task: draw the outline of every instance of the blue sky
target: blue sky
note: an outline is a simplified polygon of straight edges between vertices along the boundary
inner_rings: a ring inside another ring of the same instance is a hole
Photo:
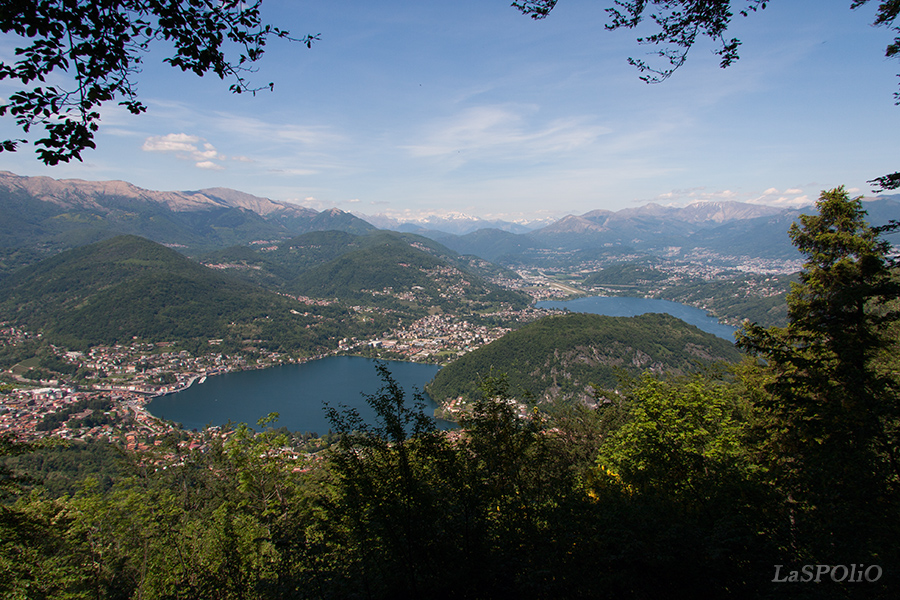
[[[84,162],[44,168],[27,145],[16,154],[0,153],[0,168],[20,174],[95,180],[121,179],[149,189],[180,190],[227,187],[278,200],[296,202],[319,210],[333,206],[356,213],[401,216],[455,211],[485,217],[512,219],[557,217],[600,209],[614,210],[652,202],[681,205],[700,200],[734,200],[786,205],[813,202],[821,190],[841,185],[869,195],[868,179],[899,170],[898,133],[900,106],[894,106],[900,63],[883,58],[892,32],[871,26],[875,5],[851,12],[850,0],[772,1],[764,11],[735,19],[730,35],[742,39],[741,60],[723,71],[705,39],[692,50],[687,64],[663,84],[646,85],[625,59],[644,56],[650,49],[634,42],[644,30],[606,33],[604,10],[612,0],[561,0],[549,18],[535,22],[509,7],[507,0],[378,0],[264,0],[264,18],[296,34],[322,34],[313,48],[272,40],[253,82],[275,82],[274,92],[235,96],[217,78],[185,75],[161,64],[166,48],[152,50],[137,81],[140,96],[150,110],[136,117],[114,106],[105,106],[97,150],[84,152]],[[0,124],[2,137],[18,135],[7,117]],[[0,40],[0,54],[9,59],[12,40]],[[0,81],[0,96],[13,90]]]

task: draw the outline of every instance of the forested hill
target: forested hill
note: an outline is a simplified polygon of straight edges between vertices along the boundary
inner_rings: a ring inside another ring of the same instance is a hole
[[[225,346],[243,344],[245,340],[274,349],[287,348],[314,353],[334,344],[328,338],[358,334],[359,325],[340,308],[318,307],[313,316],[298,302],[203,266],[166,247],[136,236],[120,236],[62,253],[19,271],[5,280],[0,295],[0,318],[34,331],[42,331],[47,338],[61,345],[77,347],[89,344],[108,344],[137,338],[150,341],[192,340],[225,339]],[[368,318],[368,326],[377,329],[380,325]],[[346,322],[333,321],[339,314]]]
[[[717,361],[738,361],[740,354],[733,344],[668,315],[650,314],[634,317],[616,317],[574,313],[549,317],[536,321],[466,355],[441,370],[426,390],[438,402],[458,397],[473,399],[479,395],[479,378],[492,374],[505,374],[514,393],[539,399],[590,399],[592,384],[610,388],[616,386],[620,374],[636,375],[644,372],[681,374],[696,371]]]
[[[335,297],[355,302],[391,305],[399,303],[424,312],[437,309],[447,312],[467,312],[497,309],[503,304],[518,308],[524,307],[528,301],[524,296],[489,283],[479,276],[461,269],[455,265],[401,240],[385,238],[372,246],[352,251],[304,273],[293,282],[293,290],[306,295],[320,297]]]
[[[234,247],[203,256],[203,263],[227,269],[243,279],[291,294],[322,298],[337,298],[355,303],[380,306],[423,314],[428,311],[467,312],[499,308],[503,304],[520,309],[530,301],[525,295],[503,289],[485,280],[486,276],[500,274],[515,278],[516,274],[474,257],[462,256],[436,242],[417,235],[382,231],[359,235],[336,231],[309,232],[268,248]]]

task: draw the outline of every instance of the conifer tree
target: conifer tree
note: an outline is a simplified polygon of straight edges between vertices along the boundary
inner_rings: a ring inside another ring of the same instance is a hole
[[[898,440],[900,382],[884,360],[897,352],[898,284],[891,268],[890,245],[879,237],[887,228],[869,226],[859,198],[852,199],[842,187],[822,193],[817,203],[818,215],[804,215],[789,229],[792,240],[806,258],[800,284],[794,284],[788,298],[789,326],[765,329],[755,324],[745,326],[738,337],[738,345],[761,359],[759,370],[765,393],[760,401],[762,449],[774,483],[784,492],[799,537],[794,541],[812,551],[860,560],[889,539],[888,528],[899,505]]]

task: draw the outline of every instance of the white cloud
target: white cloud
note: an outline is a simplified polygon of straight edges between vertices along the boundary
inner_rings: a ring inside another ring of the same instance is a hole
[[[153,152],[184,152],[193,153],[198,151],[197,144],[202,140],[198,137],[182,133],[174,133],[163,136],[155,136],[146,138],[141,150]]]
[[[284,169],[278,168],[272,168],[267,171],[271,173],[276,173],[281,175],[298,176],[306,176],[318,174],[318,170],[306,169],[288,168]]]
[[[295,125],[283,122],[269,122],[256,118],[218,112],[216,125],[223,131],[233,134],[239,134],[257,141],[268,143],[278,141],[301,144],[314,147],[344,141],[345,137],[333,131],[330,127],[322,126],[311,126]]]
[[[204,143],[204,150],[194,152],[194,158],[201,158],[209,160],[219,158],[221,158],[218,153],[212,145],[208,143]]]
[[[145,139],[142,150],[149,152],[175,153],[176,158],[194,162],[197,168],[208,170],[223,170],[225,166],[213,161],[218,160],[226,160],[211,143],[207,142],[200,137],[183,133],[171,133],[164,136],[152,136]]]

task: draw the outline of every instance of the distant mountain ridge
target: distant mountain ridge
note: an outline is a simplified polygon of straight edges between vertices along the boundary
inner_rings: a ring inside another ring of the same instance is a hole
[[[535,231],[535,235],[541,235],[611,231],[623,228],[635,228],[635,223],[664,230],[666,225],[683,229],[685,224],[698,225],[706,227],[733,221],[770,217],[783,213],[784,209],[769,206],[735,202],[697,202],[684,207],[670,207],[652,203],[639,207],[622,209],[618,211],[594,210],[579,216],[569,215],[548,226]]]
[[[670,207],[652,204],[617,211],[595,210],[579,215],[568,215],[545,227],[523,234],[513,234],[495,229],[478,231],[461,236],[443,235],[428,235],[450,248],[464,254],[474,254],[505,265],[520,263],[539,263],[561,253],[569,255],[567,260],[592,259],[601,254],[637,252],[655,254],[689,253],[698,250],[711,251],[723,256],[740,256],[783,259],[799,257],[788,235],[789,227],[801,213],[814,213],[814,207],[784,208],[736,202],[699,202],[683,207]],[[870,224],[879,225],[900,217],[900,196],[885,196],[866,200],[864,204]],[[887,238],[895,244],[900,243],[900,236],[896,234]]]
[[[335,230],[359,235],[384,228],[426,236],[461,254],[475,256],[509,266],[562,260],[576,263],[606,255],[633,252],[672,256],[709,251],[722,256],[785,259],[798,257],[786,231],[801,212],[813,212],[813,206],[799,210],[737,202],[699,202],[683,207],[652,204],[615,211],[596,209],[580,215],[569,215],[535,230],[537,222],[523,223],[484,219],[461,213],[422,216],[403,221],[383,215],[369,217],[376,224],[335,208],[322,212],[221,187],[192,191],[151,191],[120,181],[97,182],[20,176],[0,171],[0,265],[0,276],[53,252],[94,242],[119,234],[137,235],[169,246],[193,256],[251,242],[277,242],[309,232]],[[865,201],[871,224],[878,225],[900,218],[900,196],[894,195]],[[898,244],[900,233],[887,239]]]
[[[382,229],[387,229],[397,231],[424,234],[428,232],[458,235],[465,235],[483,229],[491,228],[512,233],[527,233],[551,223],[553,219],[546,219],[511,221],[499,219],[487,219],[458,212],[449,212],[444,214],[404,218],[392,217],[384,214],[370,215],[359,213],[357,216]]]
[[[683,207],[661,205],[652,203],[639,207],[624,209],[612,214],[618,217],[625,218],[632,218],[638,216],[664,217],[692,223],[709,222],[722,223],[727,221],[749,219],[770,216],[781,213],[785,210],[777,207],[732,201],[724,202],[696,202]]]
[[[638,207],[613,211],[601,209],[592,210],[582,215],[568,215],[560,219],[537,219],[513,221],[498,219],[487,219],[458,212],[402,218],[382,214],[370,215],[360,213],[356,215],[381,229],[436,235],[440,233],[456,235],[466,235],[482,229],[492,229],[517,234],[525,234],[538,231],[546,232],[578,230],[582,232],[589,230],[601,230],[623,219],[647,217],[664,217],[691,223],[711,222],[722,223],[729,221],[775,215],[784,210],[776,207],[736,202],[698,202],[684,207],[669,207],[653,203]]]
[[[192,253],[203,252],[259,240],[281,240],[311,231],[330,230],[363,233],[374,230],[374,226],[348,213],[335,209],[319,212],[305,207],[258,197],[225,188],[175,192],[146,190],[123,181],[96,182],[79,180],[57,180],[47,177],[24,177],[0,171],[0,216],[5,226],[0,232],[0,249],[19,248],[58,250],[76,247],[120,234],[136,235]]]
[[[226,208],[244,208],[262,216],[274,213],[283,213],[313,217],[318,212],[308,208],[258,197],[242,192],[225,188],[216,188],[194,191],[154,191],[141,188],[124,181],[89,181],[77,179],[56,180],[49,177],[26,177],[7,172],[0,172],[0,190],[25,192],[38,200],[53,203],[65,208],[104,209],[103,198],[116,197],[147,201],[163,205],[176,212],[180,212]]]

